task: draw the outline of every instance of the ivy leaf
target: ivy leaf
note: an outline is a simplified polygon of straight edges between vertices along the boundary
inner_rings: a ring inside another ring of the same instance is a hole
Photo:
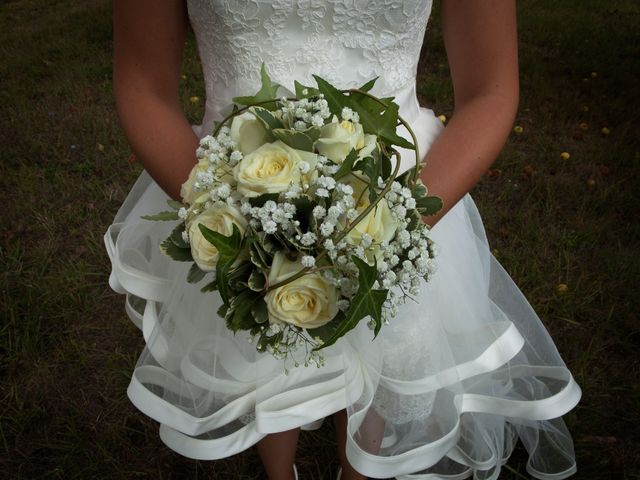
[[[309,152],[313,151],[314,140],[310,136],[303,132],[299,131],[293,131],[289,129],[280,128],[272,130],[272,134],[277,138],[292,148]]]
[[[267,129],[271,130],[276,129],[281,129],[285,127],[281,120],[276,117],[272,114],[267,109],[259,107],[254,107],[251,111],[257,118],[261,120]]]
[[[197,283],[201,280],[203,279],[207,272],[206,272],[202,270],[198,267],[197,263],[194,262],[191,267],[188,273],[187,277],[187,281],[190,283]]]
[[[357,151],[354,149],[352,149],[341,164],[338,170],[333,177],[336,181],[347,175],[353,171],[353,166],[358,157]]]
[[[237,104],[242,105],[253,105],[265,101],[273,100],[273,104],[266,104],[262,106],[268,109],[272,108],[275,109],[277,100],[277,91],[280,86],[278,83],[272,82],[266,71],[264,61],[261,66],[261,89],[253,96],[247,96],[233,97],[232,101]]]
[[[416,198],[416,208],[421,215],[426,216],[434,215],[435,214],[442,209],[443,205],[442,198],[435,196],[426,196],[428,197]]]
[[[178,220],[179,218],[177,211],[163,211],[156,214],[150,215],[145,215],[141,216],[142,219],[156,221]]]
[[[306,86],[300,83],[296,80],[294,80],[295,93],[297,98],[299,99],[316,96],[321,92],[317,88],[313,87]],[[306,95],[303,92],[304,88],[308,91]]]
[[[312,75],[317,82],[319,91],[324,94],[324,99],[327,101],[330,112],[340,117],[342,110],[345,107],[352,107],[352,103],[351,98],[343,93],[328,82],[317,75]]]
[[[387,289],[379,290],[372,290],[372,288],[377,276],[377,267],[368,265],[365,261],[353,255],[352,260],[359,270],[358,282],[359,284],[357,292],[351,300],[350,307],[344,315],[344,319],[340,322],[332,336],[319,347],[315,347],[315,351],[331,345],[357,325],[361,319],[369,316],[375,321],[374,339],[377,335],[382,324],[382,307],[388,293]]]
[[[160,249],[164,254],[177,261],[193,261],[190,248],[180,248],[172,241],[171,237],[167,237],[160,245]]]
[[[231,235],[226,236],[218,232],[213,231],[200,222],[198,226],[205,239],[215,246],[219,253],[219,257],[236,257],[240,250],[242,242],[242,236],[236,224],[233,224],[233,229]]]
[[[379,76],[376,76],[376,77],[370,80],[360,87],[359,90],[367,92],[371,90]]]

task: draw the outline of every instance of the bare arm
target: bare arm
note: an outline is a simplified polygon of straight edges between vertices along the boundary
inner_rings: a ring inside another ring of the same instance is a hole
[[[516,13],[514,0],[443,0],[442,5],[443,36],[453,82],[455,107],[451,120],[429,150],[421,176],[431,195],[441,196],[444,202],[444,209],[434,216],[425,217],[425,221],[432,226],[463,196],[476,184],[498,155],[508,136],[516,114],[519,97]]]
[[[188,24],[185,2],[181,0],[114,0],[113,8],[114,38],[114,93],[120,121],[132,149],[151,176],[170,197],[179,200],[180,186],[186,179],[196,161],[195,152],[198,145],[198,140],[182,112],[178,99],[178,87],[184,42]]]

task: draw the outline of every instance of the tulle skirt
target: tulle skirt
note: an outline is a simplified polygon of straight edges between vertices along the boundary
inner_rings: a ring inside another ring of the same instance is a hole
[[[201,285],[185,282],[189,264],[169,260],[157,247],[176,223],[141,220],[139,216],[165,210],[167,197],[146,172],[141,173],[104,237],[112,267],[110,287],[126,296],[125,308],[132,321],[142,330],[146,345],[138,360],[127,393],[134,406],[160,423],[160,437],[170,449],[190,458],[211,460],[227,457],[247,449],[268,434],[308,426],[339,410],[347,409],[347,457],[356,470],[372,478],[429,479],[496,479],[519,438],[529,453],[528,472],[539,479],[563,479],[576,472],[572,439],[560,417],[576,405],[582,393],[534,310],[489,249],[480,215],[470,195],[465,195],[430,231],[438,247],[438,270],[416,298],[407,301],[390,324],[384,326],[376,339],[364,323],[324,351],[325,363],[320,369],[274,359],[267,353],[259,353],[244,332],[231,333],[216,313],[222,301],[217,293],[201,293]],[[421,108],[416,123],[421,122],[423,152],[441,129],[431,110]]]

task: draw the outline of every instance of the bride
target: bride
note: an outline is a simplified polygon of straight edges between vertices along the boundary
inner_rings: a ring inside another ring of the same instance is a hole
[[[490,252],[479,214],[468,192],[497,157],[510,131],[517,110],[519,90],[515,0],[442,0],[442,30],[454,88],[455,112],[445,129],[430,109],[419,106],[415,91],[418,60],[432,0],[114,0],[114,89],[119,118],[132,149],[145,167],[104,237],[112,265],[111,288],[126,295],[126,311],[142,331],[147,345],[137,363],[127,394],[136,407],[159,422],[161,439],[173,450],[190,458],[213,459],[227,457],[256,445],[269,479],[297,479],[294,462],[300,428],[310,428],[333,414],[343,480],[373,478],[496,478],[519,438],[529,453],[528,472],[536,478],[565,478],[576,472],[572,440],[560,417],[576,405],[581,393],[535,312]],[[186,283],[183,267],[161,255],[157,245],[167,235],[166,222],[143,221],[140,216],[164,209],[168,196],[179,201],[181,188],[194,165],[199,139],[211,132],[214,120],[221,120],[233,96],[253,94],[259,87],[259,69],[263,61],[272,79],[291,91],[294,79],[311,86],[316,73],[340,88],[356,87],[377,76],[373,94],[393,97],[416,133],[425,164],[421,175],[431,194],[443,198],[444,209],[426,220],[439,249],[438,271],[416,300],[403,305],[396,319],[372,342],[368,328],[357,328],[327,350],[326,364],[322,369],[299,367],[284,376],[281,364],[254,350],[241,335],[233,336],[215,314],[217,297]],[[207,91],[206,111],[202,126],[190,126],[183,113],[177,95],[185,36],[190,23],[196,35]]]

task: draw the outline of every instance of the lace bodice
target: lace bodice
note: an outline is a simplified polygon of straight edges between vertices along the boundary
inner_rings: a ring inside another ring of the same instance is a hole
[[[315,85],[312,74],[318,74],[340,88],[356,87],[379,75],[372,93],[387,96],[403,90],[414,88],[419,56],[433,0],[188,0],[189,17],[196,36],[205,78],[207,98],[207,116],[213,117],[225,108],[233,96],[253,94],[260,86],[259,69],[263,60],[271,79],[293,92],[293,79],[307,85]]]

